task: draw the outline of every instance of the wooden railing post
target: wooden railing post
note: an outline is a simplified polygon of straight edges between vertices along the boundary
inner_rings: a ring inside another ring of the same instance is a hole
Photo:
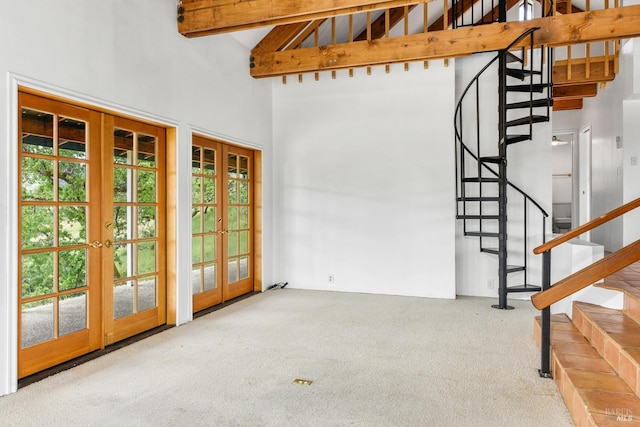
[[[541,368],[539,371],[539,375],[544,378],[552,378],[550,367],[550,326],[551,321],[550,316],[550,306],[541,311]],[[542,275],[542,291],[549,289],[551,285],[551,250],[550,250],[543,253]]]

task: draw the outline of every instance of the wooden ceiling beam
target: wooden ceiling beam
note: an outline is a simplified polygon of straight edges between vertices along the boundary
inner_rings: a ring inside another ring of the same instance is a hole
[[[183,36],[194,37],[266,26],[308,21],[353,13],[391,8],[422,3],[420,0],[325,0],[301,1],[247,0],[202,0],[190,2],[183,2],[178,9],[178,30]]]
[[[308,26],[309,22],[301,22],[276,26],[255,46],[254,51],[265,52],[272,52],[279,51],[290,43],[300,33]]]
[[[268,53],[252,52],[251,75],[256,78],[268,77],[308,72],[325,71],[376,65],[466,56],[478,52],[494,51],[504,48],[525,31],[531,28],[540,28],[535,34],[535,45],[559,46],[596,41],[635,37],[640,36],[640,5],[617,8],[541,18],[520,22],[496,23],[448,30],[429,32],[369,41],[364,41]],[[529,41],[524,39],[522,46]]]

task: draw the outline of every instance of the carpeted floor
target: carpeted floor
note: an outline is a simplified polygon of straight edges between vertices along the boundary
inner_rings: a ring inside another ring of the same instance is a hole
[[[571,420],[553,381],[538,378],[539,353],[532,338],[534,309],[528,301],[512,301],[517,310],[501,311],[490,308],[492,299],[462,297],[455,301],[418,298],[283,289],[260,294],[56,375],[0,398],[0,426],[347,426],[572,426]],[[295,378],[313,380],[311,385],[293,384]]]

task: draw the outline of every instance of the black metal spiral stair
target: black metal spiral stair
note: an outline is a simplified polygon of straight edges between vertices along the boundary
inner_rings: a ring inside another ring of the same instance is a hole
[[[456,168],[457,218],[463,221],[463,231],[465,236],[479,237],[480,252],[498,255],[498,282],[499,302],[494,308],[505,309],[513,308],[507,304],[507,294],[515,292],[532,292],[540,290],[540,286],[530,284],[528,275],[527,248],[531,225],[528,211],[531,206],[537,210],[541,219],[542,229],[541,238],[544,243],[545,220],[549,215],[535,200],[507,179],[507,154],[509,145],[533,140],[533,124],[549,121],[552,99],[551,67],[545,67],[545,63],[551,61],[551,53],[543,48],[534,48],[534,34],[537,29],[533,28],[524,33],[498,54],[477,74],[464,91],[457,105],[455,119],[456,147]],[[480,80],[485,76],[496,76],[488,71],[498,61],[498,92],[499,96],[497,138],[487,138],[480,108]],[[518,264],[508,264],[510,249],[508,237],[512,232],[507,202],[509,198],[510,207],[519,199],[522,207],[516,210],[522,217],[517,219],[524,227],[515,240],[521,239],[524,246]],[[509,283],[508,276],[522,271],[523,281],[515,285]],[[527,45],[516,50],[514,46]]]

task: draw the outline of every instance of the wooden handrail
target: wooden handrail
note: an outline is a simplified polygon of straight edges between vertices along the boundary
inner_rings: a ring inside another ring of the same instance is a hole
[[[584,224],[545,243],[537,247],[532,251],[536,254],[540,254],[548,251],[565,242],[597,227],[630,211],[636,208],[640,207],[640,197],[630,202]]]
[[[640,240],[637,241],[575,273],[560,281],[546,290],[535,294],[531,298],[532,302],[535,307],[540,310],[548,307],[566,297],[617,271],[640,260]]]

